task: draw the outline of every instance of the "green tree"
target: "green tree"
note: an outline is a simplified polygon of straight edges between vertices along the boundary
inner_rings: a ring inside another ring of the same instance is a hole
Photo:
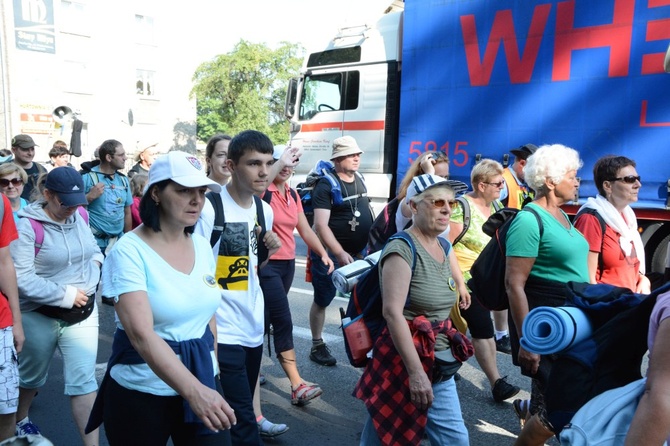
[[[298,44],[282,42],[276,50],[271,50],[266,44],[258,44],[240,40],[231,52],[217,57],[200,65],[193,76],[194,86],[191,92],[191,97],[195,97],[197,102],[197,138],[203,142],[218,131],[233,135],[243,130],[252,129],[266,133],[276,145],[288,140],[289,124],[283,115],[284,99],[289,79],[298,75],[305,49]]]

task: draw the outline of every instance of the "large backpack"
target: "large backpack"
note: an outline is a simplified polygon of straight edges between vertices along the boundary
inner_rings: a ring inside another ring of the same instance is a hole
[[[379,262],[362,274],[357,283],[354,285],[346,312],[341,307],[342,326],[345,349],[351,365],[355,367],[364,367],[368,361],[367,353],[372,349],[376,340],[386,325],[386,321],[382,314],[382,304],[381,285],[379,279]],[[413,272],[416,264],[416,247],[410,235],[405,230],[391,236],[388,241],[395,239],[402,239],[410,246],[413,258],[411,267]],[[450,245],[448,241],[438,237],[441,245],[445,252],[445,256],[449,255]],[[409,303],[409,293],[405,305]]]
[[[223,203],[220,194],[216,192],[210,191],[206,193],[206,197],[211,203],[215,212],[215,217],[214,224],[210,240],[210,244],[213,248],[220,238],[223,232],[225,225],[225,213],[223,207]],[[257,213],[256,218],[256,222],[261,226],[261,231],[257,238],[258,265],[261,265],[268,257],[268,249],[262,241],[266,231],[266,224],[265,220],[262,200],[258,196],[253,195]]]
[[[310,226],[313,226],[314,212],[312,201],[312,193],[318,181],[322,179],[328,181],[331,187],[331,201],[333,206],[339,206],[345,201],[367,196],[367,192],[363,178],[359,172],[355,172],[356,176],[360,179],[363,186],[363,192],[357,195],[351,195],[343,198],[340,182],[335,171],[333,164],[328,161],[320,160],[309,173],[305,181],[296,185],[296,189],[300,197],[304,213]]]
[[[396,197],[389,201],[382,211],[376,217],[370,229],[367,250],[368,254],[376,252],[382,249],[391,236],[398,232],[396,225],[396,214],[400,203],[397,197]]]
[[[543,225],[539,214],[531,207],[526,207],[521,210],[514,208],[504,208],[490,216],[488,220],[483,224],[482,228],[485,233],[492,236],[473,264],[470,270],[471,279],[466,283],[481,304],[487,309],[494,311],[504,310],[509,308],[508,298],[505,289],[506,251],[506,235],[512,222],[519,212],[530,212],[536,217],[539,227],[540,239],[543,234]]]

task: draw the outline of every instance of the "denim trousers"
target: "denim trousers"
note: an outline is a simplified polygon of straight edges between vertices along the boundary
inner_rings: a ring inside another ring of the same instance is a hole
[[[435,446],[469,446],[469,435],[463,419],[455,382],[453,377],[447,380],[433,385],[434,400],[428,411],[426,432],[431,444]],[[382,445],[375,430],[371,417],[368,415],[361,436],[360,446],[371,446]]]

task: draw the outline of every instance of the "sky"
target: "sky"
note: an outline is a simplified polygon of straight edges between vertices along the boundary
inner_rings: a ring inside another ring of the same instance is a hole
[[[219,54],[228,53],[241,38],[254,43],[265,43],[272,48],[284,40],[293,43],[300,43],[307,49],[321,47],[336,34],[339,27],[348,24],[359,24],[381,15],[392,0],[226,0],[191,0],[188,9],[199,12],[194,29],[197,34],[198,47],[192,54],[202,62]]]

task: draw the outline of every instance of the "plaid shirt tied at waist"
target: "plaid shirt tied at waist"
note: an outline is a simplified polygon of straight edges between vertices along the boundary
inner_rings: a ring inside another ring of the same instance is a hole
[[[419,445],[422,441],[427,421],[427,410],[419,410],[411,400],[409,385],[409,377],[401,357],[394,345],[387,325],[375,342],[372,359],[368,363],[352,394],[365,403],[382,445]],[[456,330],[449,319],[432,323],[425,316],[419,316],[408,322],[414,345],[425,372],[432,383],[432,371],[435,361],[435,344],[437,334],[442,333],[448,337],[451,344],[454,357],[460,361],[466,361],[474,352],[471,342]]]

